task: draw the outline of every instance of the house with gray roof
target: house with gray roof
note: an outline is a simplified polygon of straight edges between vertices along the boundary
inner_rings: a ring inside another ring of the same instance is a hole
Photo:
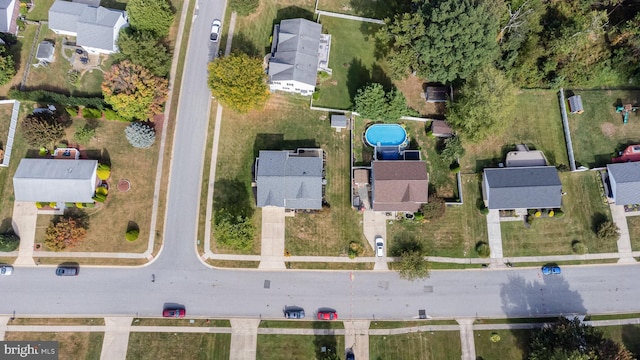
[[[429,179],[425,161],[405,160],[377,160],[372,162],[372,202],[374,211],[386,211],[407,212],[412,213],[418,211],[423,203],[427,203],[428,197],[428,183]]]
[[[280,24],[274,26],[272,46],[268,69],[268,80],[271,91],[282,91],[296,93],[304,95],[312,95],[315,90],[319,61],[319,50],[322,25],[305,19],[294,19],[282,20]]]
[[[15,35],[17,32],[17,25],[16,21],[19,15],[20,9],[19,4],[19,0],[0,0],[0,32],[6,33],[10,33]]]
[[[63,206],[67,202],[79,202],[84,203],[93,202],[93,197],[99,180],[96,173],[98,160],[77,160],[41,159],[26,158],[21,160],[13,178],[14,194],[15,201],[28,202],[55,202]]]
[[[483,174],[482,190],[484,203],[487,208],[501,210],[528,209],[543,209],[560,208],[562,203],[562,185],[556,168],[552,166],[533,166],[525,167],[485,168]]]
[[[631,205],[640,204],[640,162],[629,162],[625,163],[607,164],[607,170],[611,192],[611,197],[616,205]]]
[[[258,207],[274,206],[289,209],[322,209],[323,168],[323,149],[299,149],[295,151],[271,151],[263,150],[259,152],[259,156],[256,160],[255,171],[256,184],[257,188],[256,199]]]
[[[77,45],[83,47],[87,52],[94,53],[101,53],[110,54],[118,51],[116,43],[119,33],[121,29],[128,26],[128,19],[125,11],[110,9],[99,6],[93,6],[85,3],[60,0],[56,0],[49,10],[49,27],[54,33],[62,35],[75,36]]]

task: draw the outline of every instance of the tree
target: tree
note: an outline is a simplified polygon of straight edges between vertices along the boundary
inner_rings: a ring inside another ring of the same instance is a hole
[[[126,9],[129,18],[129,22],[132,28],[138,31],[149,31],[159,38],[167,36],[174,19],[174,11],[169,0],[129,0],[127,4]]]
[[[598,238],[604,241],[617,241],[620,236],[620,232],[618,226],[612,221],[606,221],[600,224],[598,228],[597,233]]]
[[[66,135],[63,127],[57,120],[54,114],[48,111],[44,111],[42,112],[34,113],[30,114],[22,121],[21,125],[22,135],[30,146],[37,147],[43,147],[48,148],[52,146]]]
[[[74,140],[80,144],[86,145],[95,135],[95,128],[86,124],[84,126],[80,127],[77,128],[74,134]]]
[[[428,202],[421,205],[421,211],[423,215],[425,220],[434,220],[439,219],[443,217],[446,211],[446,206],[445,202],[443,198],[439,197],[435,194],[430,194],[428,198]]]
[[[209,73],[208,84],[211,90],[212,95],[220,101],[223,105],[242,113],[261,108],[265,105],[269,95],[266,83],[266,75],[262,66],[262,60],[257,58],[251,58],[246,54],[237,52],[229,56],[217,59],[209,64]]]
[[[14,233],[2,233],[4,234],[0,234],[0,252],[10,252],[18,249],[20,241],[20,238]]]
[[[125,129],[125,134],[129,143],[133,146],[137,148],[148,148],[152,146],[155,142],[156,134],[154,128],[146,124],[138,122],[134,122]]]
[[[166,79],[155,76],[143,67],[132,63],[127,60],[112,66],[111,70],[104,74],[104,79],[102,85],[102,89],[105,100],[120,116],[130,120],[136,120],[147,121],[152,119],[154,115],[162,113],[164,104],[167,98],[168,92],[168,83]]]
[[[499,29],[499,20],[502,10],[506,10],[502,1],[477,0],[438,0],[433,2],[423,1],[416,15],[404,14],[395,17],[393,22],[386,26],[386,36],[381,36],[389,41],[390,48],[390,61],[395,74],[413,72],[432,81],[445,83],[467,78],[480,67],[497,59],[498,49],[496,39]]]
[[[465,151],[462,145],[460,138],[456,136],[445,139],[444,143],[444,147],[441,152],[440,155],[443,161],[450,164],[456,161],[463,155]]]
[[[7,46],[0,46],[0,85],[4,85],[10,82],[15,75],[16,74],[16,70],[13,55],[7,51]]]
[[[171,55],[167,47],[152,33],[148,31],[136,31],[125,27],[121,32],[118,41],[119,52],[113,55],[116,61],[130,60],[133,63],[141,66],[147,69],[155,75],[162,77],[167,77],[170,71],[171,63]]]
[[[407,107],[406,100],[403,94],[396,89],[386,92],[381,84],[377,83],[374,83],[359,89],[354,99],[354,110],[364,117],[373,120],[396,121],[401,117],[407,115],[416,115],[415,111]]]
[[[61,251],[76,246],[86,235],[86,230],[81,221],[72,217],[65,217],[63,216],[53,221],[46,230],[45,245],[53,251]]]
[[[484,140],[487,136],[498,134],[506,127],[515,111],[516,90],[512,83],[499,71],[491,66],[485,66],[471,76],[460,90],[460,94],[455,102],[447,104],[448,122],[466,139],[473,142]]]
[[[421,252],[417,251],[406,251],[401,254],[398,264],[398,271],[400,278],[411,281],[429,278],[430,272],[430,263],[425,258]]]
[[[606,339],[600,329],[582,324],[578,318],[570,319],[562,317],[555,323],[551,324],[533,332],[530,344],[529,360],[568,360],[581,359],[590,360],[605,359],[628,360],[633,359],[633,355],[620,344],[610,339]]]
[[[215,221],[215,238],[218,243],[231,247],[238,250],[247,250],[252,247],[254,238],[254,227],[250,217],[239,215],[233,215],[225,209],[222,209],[216,212]]]

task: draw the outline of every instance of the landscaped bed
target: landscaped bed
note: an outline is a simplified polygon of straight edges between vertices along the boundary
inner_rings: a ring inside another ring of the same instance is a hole
[[[370,359],[393,360],[411,360],[415,359],[432,360],[456,360],[461,358],[462,352],[460,344],[460,333],[457,331],[434,331],[430,332],[420,332],[397,335],[377,336],[369,336]]]
[[[563,189],[566,195],[562,197],[564,217],[535,218],[530,228],[526,229],[522,221],[501,223],[502,233],[502,243],[504,255],[509,257],[547,255],[563,255],[574,254],[573,247],[575,241],[581,242],[586,248],[587,253],[617,252],[617,245],[615,241],[607,242],[598,239],[595,231],[598,225],[607,220],[611,220],[610,210],[603,202],[597,183],[597,172],[582,172],[578,173],[559,173]]]

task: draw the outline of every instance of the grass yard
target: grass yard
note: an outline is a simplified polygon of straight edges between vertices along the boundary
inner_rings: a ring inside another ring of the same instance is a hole
[[[507,152],[515,149],[515,144],[526,143],[530,148],[543,151],[550,165],[568,165],[568,160],[559,106],[559,101],[556,92],[544,90],[522,90],[517,97],[516,113],[512,122],[506,125],[503,133],[496,135],[476,144],[465,143],[466,154],[461,160],[463,171],[479,172],[485,167],[497,167],[498,163],[503,162]]]
[[[430,320],[426,321],[424,320],[419,321],[373,321],[370,325],[370,329],[388,329],[403,328],[433,325],[459,325],[455,320]]]
[[[318,9],[321,10],[345,14],[349,14],[354,15],[378,19],[383,19],[387,17],[392,17],[394,14],[403,12],[398,10],[403,1],[388,1],[352,0],[318,0]],[[408,3],[408,1],[404,1],[404,3]]]
[[[86,239],[69,251],[106,252],[124,252],[141,253],[147,249],[149,236],[155,174],[157,163],[158,141],[149,149],[136,149],[129,144],[124,134],[124,130],[128,124],[123,122],[100,120],[97,124],[96,135],[84,149],[83,154],[86,158],[100,160],[111,164],[111,176],[108,181],[111,186],[106,202],[98,205],[92,209],[84,209],[89,219],[89,227]],[[36,232],[36,243],[44,243],[44,235],[52,215],[39,215]],[[140,228],[140,234],[138,240],[131,242],[125,240],[124,236],[128,226],[135,223]],[[75,118],[71,127],[67,131],[67,138],[72,140],[76,128],[84,126],[86,120],[79,118]],[[132,188],[127,192],[118,192],[115,186],[120,179],[129,179]],[[161,240],[156,237],[156,241]]]
[[[314,9],[315,1],[311,0],[262,0],[257,10],[253,13],[247,16],[238,16],[236,23],[235,30],[232,42],[232,49],[241,51],[253,56],[262,58],[270,52],[271,44],[271,39],[274,25],[279,24],[281,20],[295,18],[303,18],[314,21]],[[229,7],[228,12],[232,12]]]
[[[640,357],[640,325],[622,325],[620,326],[607,326],[599,327],[604,333],[605,337],[611,339],[615,341],[623,344],[628,350],[632,352],[635,358]]]
[[[376,24],[330,17],[322,17],[321,22],[323,26],[323,31],[332,35],[329,66],[332,70],[332,76],[320,82],[314,95],[318,100],[313,101],[314,106],[342,109],[351,109],[352,101],[358,89],[372,82],[382,83],[386,87],[392,87],[392,81],[386,73],[385,64],[383,60],[384,54],[380,54],[380,47],[375,38],[375,34],[381,26]]]
[[[581,172],[579,173],[561,173],[560,178],[567,195],[563,197],[563,209],[565,216],[561,218],[545,218],[535,219],[530,229],[525,229],[523,222],[505,222],[501,223],[503,251],[506,257],[548,255],[560,255],[573,254],[572,241],[581,241],[588,249],[587,253],[617,252],[617,246],[616,241],[605,243],[597,238],[595,230],[600,223],[607,220],[611,220],[610,210],[602,201],[597,183],[597,172]]]
[[[231,334],[184,333],[153,333],[131,332],[129,339],[129,344],[126,358],[130,360],[155,359],[200,359],[223,360],[229,359],[230,351]]]
[[[460,332],[456,331],[437,331],[433,332],[421,332],[398,335],[386,336],[369,336],[370,359],[381,360],[411,360],[415,359],[430,360],[456,360],[461,358]]]
[[[327,335],[315,336],[309,335],[305,336],[279,335],[258,335],[256,355],[257,359],[264,360],[279,360],[302,359],[321,359],[328,354],[321,351],[322,346],[326,348],[327,352],[331,351],[338,354],[338,359],[342,359],[345,353],[344,336],[335,336]]]
[[[8,104],[4,104],[0,105],[0,147],[4,152],[7,146],[8,136],[11,120],[12,113],[14,104],[10,103]]]
[[[616,104],[629,104],[636,105],[640,104],[640,91],[614,90],[587,90],[577,92],[581,95],[585,112],[581,114],[569,114],[568,116],[576,161],[580,164],[591,168],[604,166],[610,162],[616,151],[621,151],[628,145],[640,143],[640,112],[630,112],[628,124],[623,124],[622,114],[616,112]]]
[[[82,332],[78,333],[66,332],[60,332],[56,333],[48,332],[7,332],[3,341],[58,341],[59,348],[58,355],[60,359],[77,359],[96,360],[100,359],[103,342],[104,334],[97,332]]]
[[[23,74],[28,64],[29,56],[34,39],[36,31],[38,27],[37,25],[25,25],[25,30],[20,32],[19,36],[17,39],[18,42],[10,47],[9,50],[13,55],[17,73],[9,83],[0,87],[0,95],[6,97],[10,89],[19,86],[22,80]]]
[[[474,330],[476,357],[480,360],[498,360],[502,359],[521,360],[526,359],[527,351],[531,335],[531,330]],[[497,334],[501,339],[497,342],[491,341],[492,334]]]
[[[155,318],[135,318],[130,325],[137,326],[178,326],[185,327],[183,326],[200,327],[230,327],[230,320],[206,319],[177,319]]]
[[[446,212],[443,218],[428,222],[410,221],[406,220],[389,222],[387,229],[387,236],[389,244],[389,248],[393,248],[394,242],[406,237],[414,237],[421,242],[428,251],[428,255],[462,258],[469,257],[477,257],[474,247],[478,241],[486,241],[487,234],[486,219],[477,209],[476,200],[480,198],[480,184],[477,175],[462,175],[462,182],[464,197],[464,204],[459,206],[451,206],[446,208]]]
[[[285,262],[287,269],[304,269],[327,270],[373,270],[374,264],[372,263],[341,262],[337,263],[315,262]],[[366,253],[370,252],[367,248]],[[369,256],[374,256],[370,254]]]
[[[627,222],[631,241],[632,251],[640,251],[640,216],[634,216],[632,217],[627,217]]]
[[[27,20],[36,21],[44,21],[48,20],[48,12],[50,8],[55,1],[56,0],[33,0],[34,5],[27,14],[26,17]]]
[[[49,326],[62,325],[86,325],[101,326],[105,325],[104,318],[16,318],[13,320],[9,320],[8,325],[45,325]]]
[[[311,321],[287,320],[262,320],[259,325],[260,328],[284,328],[307,329],[344,329],[344,325],[342,321],[324,322],[315,321]],[[306,313],[307,317],[312,318],[315,316],[315,312],[313,313]]]

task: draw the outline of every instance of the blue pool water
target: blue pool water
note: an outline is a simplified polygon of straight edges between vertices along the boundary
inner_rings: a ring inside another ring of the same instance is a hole
[[[405,130],[402,126],[395,124],[374,124],[367,129],[365,133],[365,139],[370,146],[396,146],[405,144],[407,138],[407,134]]]

